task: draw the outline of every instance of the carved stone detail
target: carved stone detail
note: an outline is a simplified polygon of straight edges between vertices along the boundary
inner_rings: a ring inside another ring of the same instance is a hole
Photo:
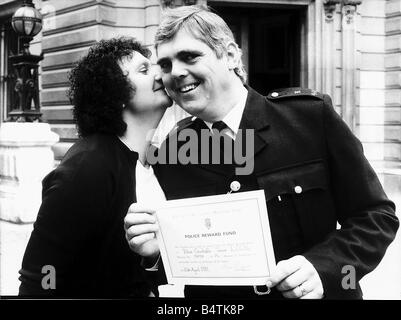
[[[175,7],[175,0],[160,0],[160,1],[162,8],[171,8]]]
[[[357,0],[343,0],[343,4],[342,13],[346,23],[348,24],[352,24],[354,20],[355,15],[357,10],[357,6],[361,4],[361,1]]]
[[[198,1],[196,0],[183,0],[184,5],[196,5]]]
[[[336,9],[336,5],[341,3],[341,0],[325,0],[324,2],[324,6],[325,16],[326,22],[332,22],[334,18],[334,13]]]

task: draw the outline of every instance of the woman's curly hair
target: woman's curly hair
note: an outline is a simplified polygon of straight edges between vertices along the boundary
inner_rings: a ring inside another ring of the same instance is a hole
[[[150,57],[151,53],[149,49],[146,48],[133,38],[127,37],[121,37],[107,40],[102,40],[90,48],[88,54],[78,61],[77,65],[72,69],[69,75],[70,88],[67,95],[74,106],[73,112],[74,119],[76,123],[79,136],[84,137],[94,133],[100,133],[115,134],[120,136],[126,131],[126,124],[123,120],[122,113],[124,105],[129,103],[133,89],[127,77],[123,72],[119,64],[124,57],[132,57],[134,51],[138,52],[146,57]]]

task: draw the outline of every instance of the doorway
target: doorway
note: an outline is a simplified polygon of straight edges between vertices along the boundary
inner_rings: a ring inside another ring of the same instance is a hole
[[[233,3],[230,4],[213,2],[209,4],[217,14],[218,14],[226,21],[233,32],[236,40],[243,52],[243,59],[245,67],[248,73],[248,84],[260,93],[266,95],[273,89],[289,87],[297,87],[301,85],[301,46],[302,30],[301,25],[303,21],[305,13],[304,7],[296,6],[264,6],[253,4],[240,5]]]

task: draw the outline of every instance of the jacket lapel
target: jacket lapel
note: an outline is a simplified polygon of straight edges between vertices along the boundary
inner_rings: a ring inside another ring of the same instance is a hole
[[[215,173],[221,174],[225,176],[231,175],[232,171],[232,167],[230,165],[218,164],[202,164],[199,158],[199,161],[198,166],[199,166],[203,169],[214,172]],[[201,130],[209,130],[209,129],[206,124],[202,120],[198,118],[194,122],[193,128],[197,131],[199,138],[201,135]],[[201,143],[198,148],[198,150],[201,150]],[[208,151],[211,152],[211,150]]]
[[[256,162],[256,155],[266,147],[268,143],[268,132],[269,126],[267,113],[268,113],[267,103],[265,97],[261,95],[251,88],[247,86],[248,94],[244,111],[242,116],[237,137],[235,141],[236,148],[240,148],[243,155],[246,149],[247,138],[247,134],[253,136],[254,143],[253,152],[245,156],[245,162],[255,157],[254,161]],[[233,174],[232,167],[225,165],[210,165],[200,164],[201,168],[227,176]]]
[[[268,110],[265,97],[261,95],[251,88],[247,87],[248,91],[248,95],[245,108],[240,124],[239,129],[242,130],[238,132],[242,135],[242,140],[236,139],[237,143],[241,142],[243,146],[241,150],[245,150],[245,145],[247,141],[246,136],[248,129],[248,134],[253,134],[254,140],[254,149],[252,153],[246,156],[247,160],[255,156],[268,145],[268,131],[270,126],[268,122],[269,118],[267,112]]]

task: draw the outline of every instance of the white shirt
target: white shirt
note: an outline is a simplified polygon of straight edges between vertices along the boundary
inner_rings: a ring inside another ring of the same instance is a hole
[[[138,159],[136,167],[136,193],[137,203],[143,204],[152,208],[156,208],[162,203],[167,200],[163,192],[151,166],[147,167],[143,166],[141,162]],[[157,260],[153,266],[145,269],[148,271],[157,271],[159,263],[160,257],[160,253]]]
[[[222,120],[227,126],[230,129],[225,133],[229,136],[234,140],[235,140],[240,124],[245,107],[248,93],[248,91],[244,88],[246,90],[241,90],[240,97],[240,98],[233,108],[232,108]],[[205,123],[209,128],[211,131],[213,123],[208,122],[204,121]]]
[[[167,200],[163,192],[151,166],[147,167],[143,166],[141,162],[138,159],[136,167],[136,193],[137,203],[139,203],[153,207],[156,207],[163,202]]]
[[[136,166],[136,183],[135,187],[137,203],[139,203],[153,207],[157,206],[166,200],[164,193],[160,186],[157,179],[151,166],[147,167],[143,166],[141,162],[138,159]],[[128,144],[127,144],[119,137],[120,140],[132,151],[133,151]]]
[[[151,166],[147,167],[143,166],[141,162],[138,159],[135,170],[136,178],[136,183],[135,187],[137,203],[140,203],[150,207],[155,208],[163,202],[167,200],[166,199],[164,192],[163,192]],[[160,257],[160,254],[154,266],[145,270],[149,271],[157,271]],[[132,152],[132,149],[120,138],[120,139]]]

